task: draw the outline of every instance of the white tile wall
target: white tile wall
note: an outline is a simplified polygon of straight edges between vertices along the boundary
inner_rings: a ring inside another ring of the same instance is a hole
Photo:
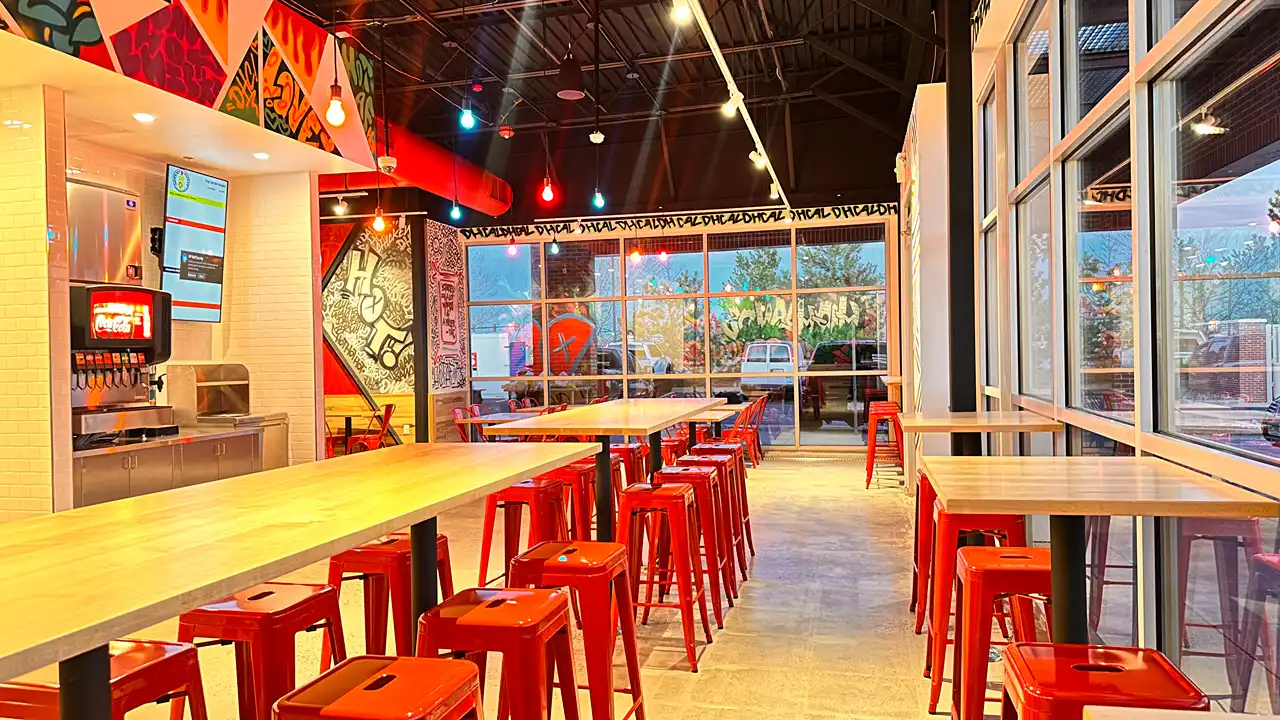
[[[249,367],[251,382],[251,404],[255,412],[288,412],[291,424],[290,446],[291,463],[317,460],[323,419],[321,380],[320,280],[319,229],[316,178],[310,173],[287,174],[233,178],[230,183],[223,323],[213,330],[213,352],[226,362],[239,362]]]

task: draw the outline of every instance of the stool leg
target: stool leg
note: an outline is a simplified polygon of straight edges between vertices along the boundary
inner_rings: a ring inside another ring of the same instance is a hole
[[[1239,693],[1238,673],[1240,661],[1238,654],[1240,638],[1238,608],[1233,596],[1239,589],[1238,565],[1238,546],[1235,537],[1222,537],[1213,539],[1218,578],[1218,591],[1226,672],[1232,696]]]
[[[451,564],[451,559],[447,537],[439,535],[437,541],[437,565],[441,594],[441,600],[446,600],[455,594]],[[411,621],[416,620],[411,617]]]
[[[971,579],[967,584],[962,580],[958,591],[962,605],[957,625],[954,659],[953,692],[953,708],[958,708],[958,720],[982,720],[985,701],[986,682],[991,638],[994,598],[985,588],[981,580]]]
[[[269,657],[265,646],[271,639],[264,637],[254,642],[247,643],[248,647],[244,656],[248,666],[249,675],[252,679],[251,694],[247,703],[241,705],[241,716],[261,720],[271,720],[271,707],[275,700],[270,696],[274,685],[268,678],[269,666],[274,658]],[[290,653],[289,658],[292,663],[294,656]],[[246,707],[250,713],[245,713]]]
[[[916,616],[915,633],[921,635],[928,611],[931,606],[931,569],[934,550],[933,544],[935,531],[933,512],[934,508],[935,494],[927,478],[921,475],[921,481],[918,485],[917,542],[917,571],[919,599],[916,608]]]
[[[621,573],[615,576],[613,582],[614,598],[617,604],[620,629],[627,666],[629,684],[634,704],[638,704],[635,716],[638,720],[645,720],[636,634],[634,607],[630,595],[631,582],[628,569],[624,567]]]
[[[486,504],[482,530],[482,546],[479,570],[478,586],[483,587],[487,585],[487,571],[493,540],[498,502],[496,496],[491,494],[486,499]]]
[[[343,568],[341,563],[331,558],[329,564],[327,578],[327,584],[333,587],[340,595],[342,587]],[[322,632],[322,654],[321,661],[323,667],[328,668],[331,661],[328,638],[329,630],[327,626]],[[369,600],[366,593],[365,600],[366,626],[366,639],[369,625],[367,623]]]
[[[170,720],[183,720],[185,707],[186,697],[179,696],[171,701],[170,706]],[[191,625],[180,621],[177,634],[177,639],[179,642],[194,643],[194,631]],[[196,713],[193,707],[193,716]]]
[[[569,630],[567,625],[550,639],[550,648],[555,657],[558,675],[561,686],[561,702],[565,720],[579,720],[576,673],[575,669]],[[606,699],[612,711],[612,687]],[[608,717],[595,715],[593,692],[593,719]],[[608,672],[612,674],[611,657]],[[612,614],[611,607],[608,616]]]
[[[386,655],[387,642],[389,589],[387,576],[382,574],[367,574],[362,582],[364,590],[365,641],[366,655]],[[329,653],[327,642],[326,649],[322,654],[322,672],[328,668]],[[325,640],[331,636],[326,629]]]
[[[615,644],[614,605],[610,591],[613,584],[606,582],[584,588],[580,591],[582,638],[593,720],[604,720],[613,716],[613,675],[612,662]]]
[[[721,569],[718,548],[718,532],[712,495],[715,491],[708,485],[705,495],[696,501],[696,510],[698,517],[692,556],[694,572],[703,575],[703,555],[705,551],[707,562],[706,578],[709,582],[712,607],[718,630],[724,628],[722,604],[723,595],[720,582]],[[697,541],[699,535],[701,539],[701,550]]]
[[[746,478],[745,463],[740,466],[738,481],[741,496],[740,505],[746,542],[750,555],[754,556],[756,554],[751,526],[748,491],[746,483]],[[753,467],[759,467],[759,461],[753,461]],[[746,572],[744,567],[744,580]]]
[[[412,595],[410,558],[405,556],[393,565],[388,576],[396,654],[400,656],[409,656],[412,652]]]
[[[878,417],[875,413],[869,416],[867,432],[866,461],[866,484],[865,489],[869,489],[872,481],[876,452],[878,429]]]
[[[719,561],[717,571],[721,573],[728,607],[735,607],[734,599],[738,597],[735,563],[729,537],[726,493],[727,485],[719,484],[712,487],[716,529],[715,540],[718,545]]]
[[[535,643],[526,641],[519,644],[518,649],[511,653],[512,657],[503,657],[503,681],[499,701],[499,718],[503,717],[505,709],[513,720],[548,720],[548,711],[545,681],[548,669],[546,648]],[[519,668],[519,672],[513,672],[513,668]]]
[[[510,566],[511,561],[520,551],[523,511],[524,507],[523,503],[505,502],[504,507],[504,563],[500,575],[505,575]],[[537,542],[536,538],[540,537],[543,530],[543,521],[545,517],[538,508],[532,507],[530,514],[530,522],[529,545],[531,546]]]
[[[676,582],[680,608],[683,633],[687,656],[692,672],[697,673],[697,659],[694,623],[694,601],[692,583],[692,569],[688,563],[689,553],[687,532],[676,532],[677,525],[681,520],[688,521],[677,508],[669,511],[668,522],[673,526],[670,534],[672,539],[672,569]]]
[[[645,604],[641,618],[641,624],[647,625],[651,609],[649,604],[653,602],[654,589],[662,576],[662,572],[658,567],[659,555],[658,540],[661,533],[663,520],[665,513],[655,512],[650,512],[645,519],[647,531],[649,537],[647,570],[648,574],[648,582],[645,587]]]
[[[945,654],[948,641],[952,594],[955,572],[955,558],[958,542],[958,531],[950,514],[941,513],[935,522],[935,548],[932,577],[931,619],[929,625],[929,643],[930,656],[927,666],[931,680],[931,696],[930,707],[935,708],[940,694],[945,662]]]
[[[191,659],[186,671],[185,692],[185,698],[189,700],[192,720],[209,720],[197,655],[192,652]],[[178,708],[178,720],[181,720],[181,708]],[[176,698],[172,702],[176,702]]]
[[[735,481],[730,487],[731,508],[732,522],[730,529],[736,555],[738,569],[744,582],[748,581],[746,534],[744,519],[743,503],[745,496],[745,487],[741,481],[742,474],[739,472]]]

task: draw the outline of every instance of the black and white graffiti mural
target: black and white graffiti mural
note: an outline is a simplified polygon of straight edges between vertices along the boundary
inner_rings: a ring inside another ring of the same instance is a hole
[[[467,317],[465,309],[465,282],[463,255],[457,229],[430,221],[424,221],[425,244],[427,248],[428,273],[429,341],[431,352],[431,393],[466,389],[469,367]]]
[[[324,327],[339,353],[350,365],[352,370],[372,394],[405,394],[413,392],[412,287],[411,278],[410,229],[393,223],[390,232],[377,233],[365,226],[345,254],[322,295]]]

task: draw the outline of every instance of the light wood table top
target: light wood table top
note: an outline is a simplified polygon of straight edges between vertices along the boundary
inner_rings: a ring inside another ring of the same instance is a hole
[[[1059,421],[1026,411],[1004,411],[982,412],[948,412],[932,414],[918,413],[903,413],[900,417],[902,429],[907,433],[988,432],[1016,431],[1021,432],[1053,432],[1062,430],[1064,426]]]
[[[687,418],[687,421],[698,423],[709,423],[722,422],[737,415],[739,411],[733,410],[728,410],[720,408],[708,410]]]
[[[513,412],[524,415],[533,414],[535,415],[543,410],[546,406],[535,406],[527,408],[519,408]]]
[[[564,411],[483,428],[486,435],[555,435],[570,434],[593,435],[647,435],[661,430],[725,403],[724,398],[657,398],[617,400],[600,404],[574,407]]]
[[[738,403],[721,405],[717,407],[717,410],[730,411],[735,413],[744,411],[752,404],[749,402],[747,403]]]
[[[1214,720],[1280,720],[1280,715],[1254,715],[1235,713],[1216,713],[1210,714],[1196,711],[1137,708],[1088,706],[1084,708],[1083,720],[1193,720],[1210,717]]]
[[[0,680],[7,680],[105,644],[262,582],[268,581],[525,479],[597,453],[598,443],[536,443],[403,445],[162,492],[5,524],[0,541]]]
[[[881,376],[881,380],[886,386],[901,385],[903,384],[903,380],[901,376],[895,375],[887,375],[885,376]]]
[[[509,413],[494,413],[479,417],[471,417],[454,420],[455,423],[466,425],[485,425],[496,424],[526,419],[530,416],[525,413]]]
[[[920,463],[947,512],[970,514],[1009,514],[1202,517],[1238,518],[1275,517],[1280,513],[1280,503],[1154,457],[975,457],[925,456]]]

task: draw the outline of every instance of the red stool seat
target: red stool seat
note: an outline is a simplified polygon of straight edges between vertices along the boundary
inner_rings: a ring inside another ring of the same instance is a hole
[[[634,713],[640,718],[644,717],[634,611],[626,547],[618,543],[581,541],[541,543],[512,560],[509,581],[513,587],[571,587],[578,595],[586,666],[593,718],[601,719],[614,717],[614,684],[612,663],[617,639],[620,633],[624,649],[630,687],[617,690],[631,695],[633,702],[626,715]]]
[[[188,643],[136,640],[120,640],[109,643],[112,716],[115,720],[122,720],[127,712],[169,696],[180,695],[190,700],[192,720],[208,720],[196,648]],[[0,683],[0,717],[18,720],[60,720],[59,685],[57,681],[19,680]]]
[[[741,516],[741,534],[745,536],[747,550],[751,555],[755,556],[754,543],[752,533],[748,498],[746,461],[747,453],[746,441],[738,440],[737,441],[700,443],[690,448],[690,455],[716,455],[729,454],[734,456],[737,462],[737,472],[731,480],[733,491],[736,495],[738,511]],[[745,576],[745,559],[743,559],[741,569]]]
[[[337,591],[333,586],[271,582],[252,587],[224,600],[182,614],[179,619],[178,640],[189,643],[198,638],[208,638],[236,643],[236,651],[240,714],[243,719],[269,720],[272,704],[295,687],[294,636],[315,626],[329,626],[330,657],[340,662],[346,658]],[[175,710],[181,716],[181,699],[173,701]],[[322,659],[321,672],[328,668],[327,660]]]
[[[563,481],[545,475],[520,482],[487,496],[482,532],[482,550],[479,568],[479,586],[488,585],[487,574],[497,512],[500,504],[504,511],[504,535],[505,557],[502,571],[519,552],[522,511],[526,505],[530,508],[529,546],[545,541],[569,539]]]
[[[360,656],[347,660],[323,675],[284,697],[276,705],[275,720],[308,720],[316,717],[331,720],[461,720],[472,712],[483,719],[479,673],[475,664],[460,660],[402,657]]]
[[[1086,705],[1194,711],[1210,711],[1209,699],[1161,653],[1148,649],[1038,643],[1015,643],[1007,647],[1004,657],[1005,672],[1002,720],[1079,720]]]
[[[724,536],[726,547],[721,552],[721,560],[727,563],[727,576],[726,587],[730,598],[738,598],[737,573],[741,572],[743,581],[748,580],[745,535],[743,528],[739,493],[740,487],[737,483],[737,463],[731,454],[691,454],[677,458],[677,466],[714,468],[719,475],[720,495],[720,507],[717,513],[720,531]],[[730,607],[734,606],[730,599]]]
[[[963,547],[958,553],[959,598],[957,602],[957,626],[953,665],[953,716],[963,720],[979,720],[983,719],[992,626],[997,598],[1013,595],[1013,638],[1019,642],[1035,642],[1036,635],[1033,605],[1027,594],[1049,595],[1051,586],[1050,551],[1046,548]]]
[[[560,677],[561,697],[566,720],[578,720],[575,673],[569,636],[569,592],[564,589],[500,589],[479,588],[462,591],[419,617],[418,656],[432,658],[445,649],[458,653],[482,653],[475,660],[483,664],[485,652],[503,653],[502,691],[499,700],[499,717],[505,717],[508,711],[513,720],[546,720],[553,675],[549,660],[553,658]]]
[[[406,656],[411,654],[412,609],[411,574],[412,557],[410,534],[398,532],[331,556],[327,582],[341,592],[341,583],[348,579],[360,579],[363,585],[366,655],[381,655],[386,653],[389,599],[393,618],[396,654]],[[448,539],[439,533],[436,540],[437,569],[442,598],[447,598],[454,593]],[[358,573],[352,578],[343,577],[347,573]],[[321,652],[328,653],[327,641]]]
[[[611,445],[611,453],[624,458],[626,486],[645,481],[648,476],[648,458],[649,448],[647,443],[630,442]]]
[[[646,586],[646,600],[635,604],[640,607],[673,607],[680,610],[686,652],[691,671],[697,673],[697,657],[694,633],[694,606],[696,602],[707,644],[712,642],[702,573],[694,571],[698,541],[695,531],[695,489],[687,483],[670,483],[659,486],[641,483],[628,488],[623,492],[619,510],[619,537],[628,546],[633,580],[633,597],[637,597],[641,585]],[[650,563],[648,580],[640,577],[639,559],[647,531],[651,546],[657,546],[662,536],[662,519],[668,524],[671,552],[671,567],[662,570]],[[677,587],[678,603],[652,602],[654,585],[669,585],[673,576]]]

